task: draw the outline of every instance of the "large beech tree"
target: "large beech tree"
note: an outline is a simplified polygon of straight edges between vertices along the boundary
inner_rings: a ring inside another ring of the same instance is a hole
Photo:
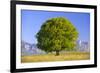
[[[51,52],[55,51],[56,52],[56,56],[57,55],[61,54],[59,52],[63,50],[73,50],[76,44],[76,41],[78,37],[78,32],[74,25],[67,19],[63,17],[55,17],[57,18],[53,18],[49,19],[46,21],[44,23],[41,27],[41,28],[37,34],[36,36],[37,38],[38,43],[37,44],[38,48],[39,48],[46,51],[47,52]]]

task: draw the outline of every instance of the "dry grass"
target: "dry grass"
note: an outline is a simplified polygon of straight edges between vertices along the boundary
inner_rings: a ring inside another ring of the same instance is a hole
[[[22,56],[21,58],[21,62],[24,63],[37,62],[43,62],[56,61],[63,61],[76,60],[85,60],[90,59],[90,53],[86,52],[67,52],[65,53],[60,53],[60,55],[59,56],[55,56],[55,54],[50,54],[42,55],[38,55],[26,56]]]

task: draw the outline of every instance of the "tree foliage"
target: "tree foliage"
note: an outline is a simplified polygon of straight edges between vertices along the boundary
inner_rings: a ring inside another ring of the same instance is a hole
[[[52,18],[47,20],[41,27],[40,31],[38,32],[36,36],[37,38],[38,43],[37,46],[41,49],[45,50],[46,52],[50,52],[54,51],[58,52],[59,55],[59,51],[66,50],[73,50],[76,44],[76,41],[78,37],[78,32],[74,25],[67,19],[63,17],[55,17],[57,18]]]

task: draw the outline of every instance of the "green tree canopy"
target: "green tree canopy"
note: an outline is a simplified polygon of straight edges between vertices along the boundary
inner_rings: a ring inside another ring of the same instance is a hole
[[[37,43],[38,48],[39,48],[46,51],[47,52],[57,51],[56,52],[56,56],[58,54],[59,56],[59,51],[66,50],[73,50],[76,44],[76,41],[78,37],[78,32],[74,25],[67,19],[63,17],[55,17],[57,18],[52,18],[47,20],[41,27],[40,31],[38,32],[36,36],[37,37],[38,45]]]

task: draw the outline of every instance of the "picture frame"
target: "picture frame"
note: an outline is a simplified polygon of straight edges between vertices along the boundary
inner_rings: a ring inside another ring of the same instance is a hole
[[[54,70],[69,69],[73,69],[86,68],[97,67],[97,6],[93,5],[89,5],[73,4],[56,3],[39,2],[27,1],[11,1],[11,35],[10,39],[11,43],[10,42],[11,50],[11,63],[10,61],[11,67],[10,65],[11,70],[9,70],[13,73],[14,72],[22,72],[37,71]],[[72,13],[70,12],[89,13],[90,21],[90,27],[89,25],[90,31],[90,48],[89,52],[90,50],[90,55],[89,55],[90,57],[88,61],[87,60],[71,61],[51,62],[33,63],[35,62],[31,63],[27,63],[25,64],[21,63],[21,42],[22,36],[21,38],[22,34],[21,35],[22,31],[22,28],[20,28],[24,26],[22,26],[22,22],[21,20],[25,18],[23,17],[22,19],[22,13],[21,11],[26,9],[31,11],[31,10],[35,11],[33,10],[40,11],[45,11],[50,12],[48,11],[55,12],[65,12],[65,13],[67,12]],[[19,47],[19,51],[18,49]]]

